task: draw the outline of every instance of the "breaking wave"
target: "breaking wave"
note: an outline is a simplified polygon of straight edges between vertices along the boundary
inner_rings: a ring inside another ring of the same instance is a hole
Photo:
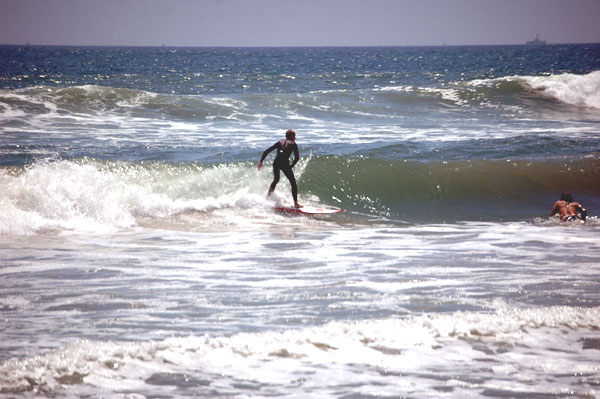
[[[28,234],[49,230],[104,231],[134,227],[146,220],[169,220],[190,211],[213,218],[212,223],[230,223],[217,214],[225,209],[231,212],[228,217],[253,220],[259,211],[261,218],[268,217],[272,204],[263,197],[271,178],[269,171],[260,173],[252,162],[223,164],[105,161],[82,159],[71,161],[42,161],[26,167],[8,167],[0,170],[0,183],[3,188],[0,198],[0,234]],[[365,157],[315,156],[303,160],[296,169],[301,198],[307,201],[346,208],[351,214],[413,222],[445,222],[469,220],[529,220],[546,214],[560,192],[570,190],[582,203],[599,197],[600,165],[598,159],[563,161],[492,161],[488,160],[427,162],[370,159]],[[289,187],[287,181],[282,181],[277,191],[281,199],[287,198]]]
[[[475,80],[468,85],[476,88],[481,87],[493,87],[502,91],[516,93],[525,92],[539,96],[540,99],[553,98],[563,103],[579,107],[587,107],[600,109],[600,71],[594,71],[590,73],[581,75],[567,73],[544,76],[513,76],[494,79],[482,80]]]
[[[511,110],[532,107],[531,100],[545,104],[549,97],[576,107],[600,109],[600,70],[585,75],[565,74],[542,76],[513,76],[494,79],[476,80],[466,83],[458,82],[442,87],[392,86],[376,87],[370,90],[327,90],[296,94],[276,93],[237,94],[216,96],[204,95],[160,94],[139,90],[91,85],[59,88],[43,86],[12,90],[0,90],[0,118],[5,119],[44,116],[86,118],[102,115],[142,118],[208,122],[218,120],[251,122],[274,118],[281,121],[289,119],[313,121],[318,120],[343,122],[359,118],[380,118],[393,119],[431,111],[446,112],[453,107],[458,111],[465,108],[491,107]]]

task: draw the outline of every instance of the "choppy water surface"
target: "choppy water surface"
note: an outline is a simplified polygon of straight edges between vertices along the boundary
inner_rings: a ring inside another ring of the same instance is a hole
[[[17,397],[309,397],[313,398],[428,397],[598,397],[599,393],[600,226],[597,217],[600,206],[600,54],[598,44],[534,47],[521,46],[408,48],[201,49],[0,47],[0,397]],[[283,180],[272,198],[264,198],[271,179],[270,167],[255,169],[261,154],[289,128],[296,129],[302,159],[295,169],[302,203],[346,208],[343,214],[314,217],[279,215],[272,206],[289,201],[289,185]],[[547,216],[561,191],[570,191],[588,210],[588,222],[565,225]]]

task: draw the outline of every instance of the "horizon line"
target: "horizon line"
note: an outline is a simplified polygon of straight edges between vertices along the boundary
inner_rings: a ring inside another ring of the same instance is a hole
[[[546,43],[538,45],[533,45],[525,43],[484,44],[450,44],[446,43],[438,44],[425,44],[421,45],[413,44],[400,44],[376,45],[372,44],[338,45],[245,45],[193,45],[151,44],[147,45],[137,44],[40,44],[28,42],[24,43],[0,43],[0,46],[29,47],[87,47],[110,48],[124,47],[135,48],[366,48],[370,47],[375,48],[385,48],[432,47],[480,47],[487,46],[491,47],[498,46],[511,46],[540,47],[558,45],[573,45],[600,44],[600,41],[596,42],[576,42]]]

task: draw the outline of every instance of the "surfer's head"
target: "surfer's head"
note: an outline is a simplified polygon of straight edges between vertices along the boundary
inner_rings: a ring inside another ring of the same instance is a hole
[[[293,141],[295,140],[295,136],[296,134],[294,130],[290,129],[286,131],[286,139]]]
[[[571,194],[572,193],[567,192],[563,192],[561,195],[560,200],[563,201],[570,202],[568,203],[573,202],[573,198]]]

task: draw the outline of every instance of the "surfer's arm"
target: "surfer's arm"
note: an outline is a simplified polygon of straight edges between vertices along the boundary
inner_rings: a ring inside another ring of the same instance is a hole
[[[581,204],[577,203],[575,206],[580,215],[578,216],[581,220],[585,221],[587,217],[587,213],[586,209],[581,206]]]
[[[293,168],[295,164],[299,161],[300,157],[298,147],[295,143],[293,148],[294,154],[294,159],[291,164],[290,167]]]
[[[559,202],[557,201],[554,205],[554,206],[550,214],[550,216],[552,216],[556,214],[559,210]]]
[[[278,142],[275,143],[275,144],[264,151],[258,165],[258,166],[259,171],[262,167],[263,162],[270,152],[277,148]]]
[[[260,162],[263,162],[265,158],[266,158],[268,154],[276,148],[278,143],[276,143],[264,151],[260,160]]]

